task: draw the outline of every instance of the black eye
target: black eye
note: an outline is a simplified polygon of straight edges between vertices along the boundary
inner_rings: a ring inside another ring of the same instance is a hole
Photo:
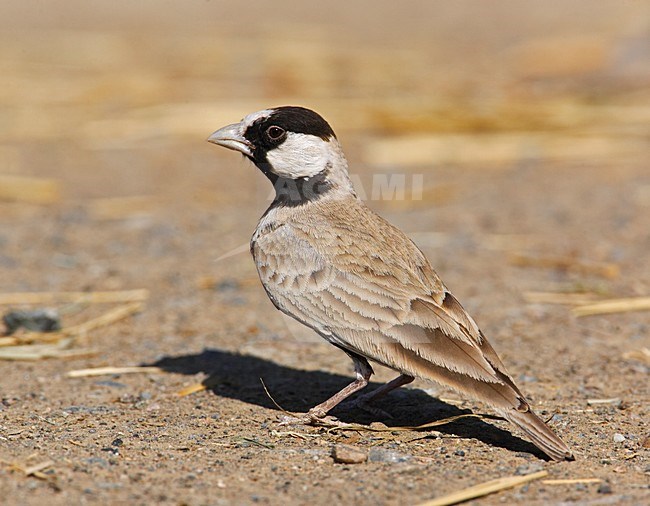
[[[265,131],[270,140],[276,141],[280,139],[284,136],[285,132],[285,130],[280,127],[276,126],[271,126]]]

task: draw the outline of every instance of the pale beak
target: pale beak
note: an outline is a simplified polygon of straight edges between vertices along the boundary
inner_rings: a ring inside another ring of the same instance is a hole
[[[253,157],[253,146],[243,135],[244,126],[240,123],[236,123],[224,127],[211,134],[207,139],[207,141],[241,153],[249,157]]]

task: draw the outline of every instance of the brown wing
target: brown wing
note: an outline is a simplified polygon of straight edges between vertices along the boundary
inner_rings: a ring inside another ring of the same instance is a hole
[[[431,367],[443,369],[484,382],[499,384],[510,379],[503,365],[481,334],[476,324],[459,303],[446,289],[421,252],[403,233],[366,209],[360,210],[349,205],[312,217],[313,221],[328,218],[325,222],[299,221],[285,225],[258,239],[252,247],[262,282],[274,303],[284,312],[313,328],[340,346],[406,374],[432,380]]]

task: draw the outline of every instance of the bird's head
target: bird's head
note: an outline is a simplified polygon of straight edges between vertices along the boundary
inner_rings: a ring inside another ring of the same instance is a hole
[[[285,205],[297,205],[320,198],[326,194],[342,196],[354,194],[347,172],[347,163],[334,132],[328,123],[318,113],[305,108],[293,106],[283,106],[256,112],[248,115],[240,122],[223,127],[208,137],[209,142],[240,152],[254,163],[269,179],[275,186],[277,198]]]

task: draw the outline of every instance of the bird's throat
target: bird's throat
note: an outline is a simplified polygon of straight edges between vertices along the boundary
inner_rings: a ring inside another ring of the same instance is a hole
[[[274,186],[275,192],[275,197],[271,207],[297,207],[318,200],[332,191],[333,187],[332,183],[328,178],[329,169],[327,166],[324,170],[312,176],[295,179],[286,178],[278,176],[272,173],[265,173]]]

